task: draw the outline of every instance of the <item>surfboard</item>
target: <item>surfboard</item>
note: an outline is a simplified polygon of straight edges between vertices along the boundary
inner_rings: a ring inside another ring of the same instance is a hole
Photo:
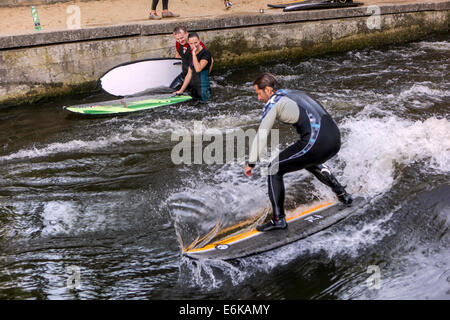
[[[169,88],[172,82],[181,72],[181,59],[169,58],[159,58],[157,59],[137,60],[118,65],[104,73],[99,79],[99,86],[105,91],[115,96],[127,96],[138,95],[153,90],[161,88]]]
[[[289,226],[285,229],[265,232],[260,232],[253,228],[249,230],[245,230],[228,235],[221,239],[198,247],[187,246],[183,251],[183,255],[195,259],[207,259],[230,260],[257,254],[275,249],[304,238],[320,231],[340,221],[361,208],[367,203],[364,199],[359,197],[354,200],[351,206],[346,206],[338,202],[329,202],[317,204],[311,207],[298,209],[292,211],[286,214],[286,220]]]
[[[275,8],[284,8],[288,6],[300,3],[306,1],[304,0],[298,0],[294,1],[291,1],[283,3],[277,4],[267,4],[268,7]]]
[[[64,106],[63,109],[72,113],[88,115],[101,115],[120,114],[146,110],[166,106],[188,101],[192,99],[192,97],[185,95],[179,95],[177,96],[171,96],[155,98],[155,96],[141,97],[107,101],[91,104],[85,104],[73,106]]]
[[[305,0],[303,3],[295,4],[286,7],[282,10],[285,12],[297,11],[302,10],[325,9],[336,8],[351,7],[355,7],[363,3],[356,3],[350,0]]]

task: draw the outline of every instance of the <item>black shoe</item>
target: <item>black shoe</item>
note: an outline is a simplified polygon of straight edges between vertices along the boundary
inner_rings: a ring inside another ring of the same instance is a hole
[[[346,205],[350,206],[353,200],[351,195],[346,192],[343,193],[337,196],[339,201]]]
[[[268,231],[276,229],[283,229],[287,228],[287,224],[285,219],[284,217],[276,221],[271,220],[267,223],[256,227],[256,230],[262,232]]]

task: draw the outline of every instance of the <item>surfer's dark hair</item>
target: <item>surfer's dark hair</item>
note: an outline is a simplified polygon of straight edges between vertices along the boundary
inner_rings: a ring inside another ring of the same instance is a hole
[[[188,39],[196,37],[196,38],[200,39],[200,35],[199,37],[198,33],[194,32],[190,32],[188,38]]]
[[[178,34],[182,32],[182,31],[186,33],[187,33],[187,28],[183,26],[178,26],[174,28],[173,32],[174,34]]]
[[[274,75],[270,73],[263,73],[254,81],[254,85],[255,85],[260,89],[265,89],[266,87],[270,87],[274,89],[275,91],[281,88],[281,87],[278,81]]]

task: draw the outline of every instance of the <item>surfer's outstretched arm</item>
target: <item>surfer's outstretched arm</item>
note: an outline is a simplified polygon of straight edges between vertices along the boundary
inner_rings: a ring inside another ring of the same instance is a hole
[[[263,124],[261,124],[255,137],[250,148],[249,161],[245,164],[244,173],[248,177],[252,176],[252,170],[255,166],[258,159],[262,151],[267,143],[267,138],[269,130],[265,129]],[[268,125],[271,127],[275,118],[270,118],[266,121],[272,124]]]
[[[269,134],[272,129],[274,124],[277,119],[281,120],[284,123],[294,123],[298,120],[299,114],[298,107],[294,101],[285,97],[283,97],[277,101],[262,118],[259,128],[250,148],[249,161],[248,160],[249,167],[254,167],[259,158],[267,144],[267,139]]]

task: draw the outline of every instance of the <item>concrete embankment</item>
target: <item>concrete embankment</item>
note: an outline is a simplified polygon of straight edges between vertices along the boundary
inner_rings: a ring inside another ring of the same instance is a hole
[[[174,41],[171,30],[182,22],[190,30],[197,30],[215,58],[215,67],[221,68],[233,65],[252,64],[275,59],[306,56],[343,51],[375,45],[390,44],[416,40],[437,32],[448,32],[450,1],[431,2],[384,5],[377,7],[364,6],[351,8],[282,13],[282,12],[212,17],[180,21],[174,20],[164,23],[145,22],[131,24],[70,30],[52,31],[0,37],[0,104],[7,105],[31,102],[41,98],[96,89],[96,81],[105,71],[118,64],[132,60],[174,56]]]

